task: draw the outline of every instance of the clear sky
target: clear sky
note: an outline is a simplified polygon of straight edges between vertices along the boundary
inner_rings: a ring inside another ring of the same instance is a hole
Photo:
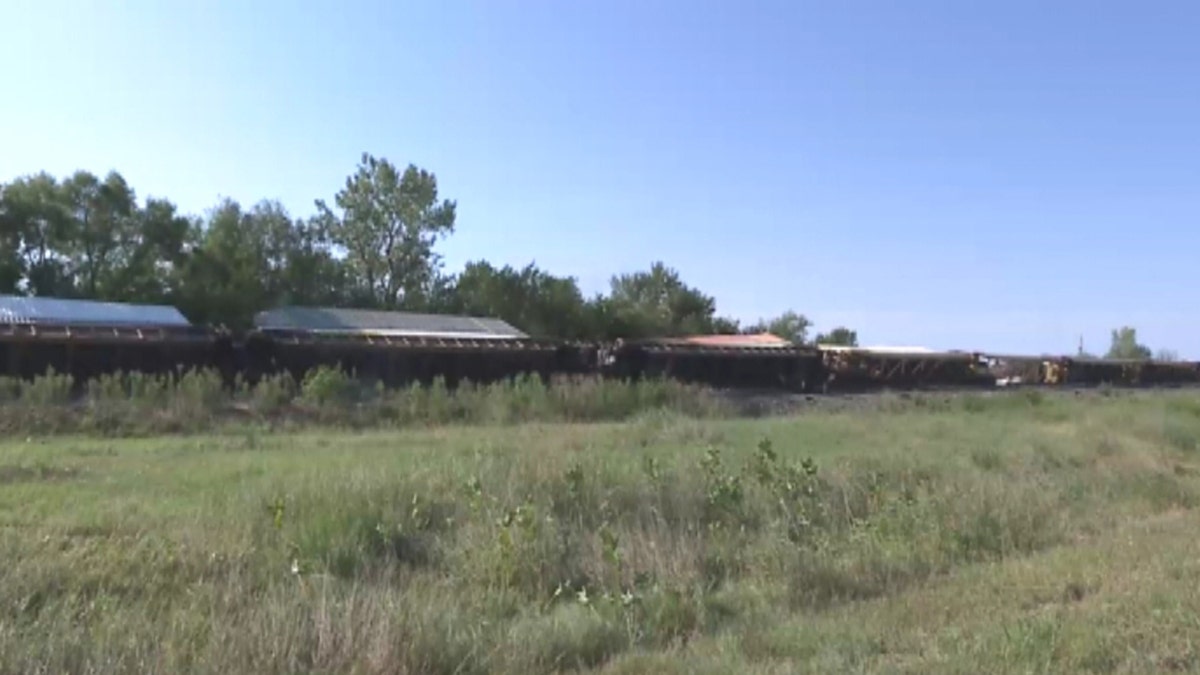
[[[1200,359],[1200,2],[1010,1],[1005,2],[552,0],[361,2],[158,0],[115,1],[9,0],[0,4],[0,54],[6,67],[0,103],[0,181],[36,171],[119,170],[143,196],[164,196],[199,214],[225,195],[246,202],[277,198],[297,216],[308,216],[317,197],[331,200],[364,151],[436,172],[444,196],[459,202],[458,232],[443,247],[451,270],[476,257],[520,266],[533,260],[553,273],[575,275],[588,294],[603,289],[610,274],[641,269],[660,258],[717,300],[719,312],[749,321],[795,307],[825,329],[842,322],[858,329],[862,343],[1037,352],[1072,352],[1082,334],[1088,350],[1103,352],[1114,326],[1134,324],[1143,343]]]

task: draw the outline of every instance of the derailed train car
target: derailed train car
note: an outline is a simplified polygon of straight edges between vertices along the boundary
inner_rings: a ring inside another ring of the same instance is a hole
[[[980,358],[998,387],[1047,384],[1054,378],[1056,357],[1044,356],[1014,355],[981,354]]]
[[[438,380],[453,388],[462,382],[485,384],[524,375],[535,375],[548,383],[554,376],[595,371],[594,349],[574,343],[532,338],[503,321],[473,317],[301,307],[285,307],[259,313],[255,318],[256,328],[244,340],[250,382],[267,374],[287,373],[300,382],[313,368],[332,367],[390,387],[425,384]]]
[[[239,379],[253,383],[265,376],[285,373],[300,381],[315,368],[328,366],[392,387],[443,380],[451,388],[462,382],[489,383],[529,373],[549,382],[560,376],[595,376],[634,380],[659,377],[722,388],[765,389],[810,393],[870,392],[888,389],[973,388],[1020,385],[1057,386],[1163,386],[1200,384],[1200,364],[1193,362],[1137,361],[1058,356],[1001,356],[964,352],[937,352],[915,348],[872,348],[798,345],[769,335],[715,335],[614,341],[604,345],[533,338],[495,319],[315,308],[284,308],[259,314],[254,329],[242,335],[192,325],[174,308],[0,295],[0,375],[30,378],[53,371],[71,375],[79,385],[97,376],[122,372],[162,374],[204,369],[218,370],[228,385]]]
[[[1104,385],[1128,387],[1182,385],[1200,382],[1200,368],[1194,363],[1123,359],[1106,359],[1082,357],[1063,357],[1055,360],[1053,380],[1046,384],[1065,384],[1081,386],[1093,386]]]
[[[463,382],[486,384],[523,375],[534,375],[546,382],[557,375],[591,372],[594,361],[587,346],[529,339],[495,340],[448,337],[371,335],[324,335],[292,330],[288,331],[257,331],[247,336],[244,345],[246,356],[246,380],[252,383],[264,376],[286,374],[299,382],[310,372],[321,367],[336,368],[365,380],[395,387],[417,384],[428,385],[438,378],[451,389]]]
[[[1101,386],[1135,387],[1142,386],[1180,386],[1200,383],[1200,363],[1193,362],[1099,358],[1076,356],[1053,356],[1031,357],[986,355],[985,359],[1001,385],[1073,386],[1078,387]]]
[[[191,370],[216,370],[231,379],[238,366],[232,337],[225,332],[192,325],[175,307],[95,302],[65,299],[0,296],[0,375],[29,379],[51,372],[70,375],[78,386],[99,376],[127,372],[175,376]]]
[[[826,375],[823,390],[828,391],[866,391],[882,389],[911,389],[941,387],[995,387],[996,379],[978,354],[963,352],[938,352],[916,348],[867,348],[825,345],[819,345],[819,350]]]
[[[807,392],[819,385],[823,377],[820,356],[816,350],[765,336],[714,336],[621,340],[599,351],[600,372],[605,376],[622,379],[665,378],[723,388],[776,389],[794,392]]]
[[[0,366],[5,376],[29,379],[52,372],[71,376],[78,384],[105,375],[127,372],[176,376],[189,371],[215,369],[229,379],[236,373],[237,363],[232,338],[227,334],[196,327],[180,327],[113,325],[28,325],[0,324]]]
[[[1200,383],[1200,363],[1194,362],[1168,361],[1143,361],[1140,367],[1139,384],[1151,386],[1179,386],[1196,384]]]

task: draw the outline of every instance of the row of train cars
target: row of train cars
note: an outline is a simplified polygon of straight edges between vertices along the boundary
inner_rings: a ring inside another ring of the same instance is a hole
[[[478,339],[447,337],[393,336],[365,333],[332,335],[295,329],[255,330],[240,334],[192,326],[146,328],[124,325],[41,325],[0,324],[0,376],[31,378],[49,371],[71,374],[77,383],[113,372],[178,373],[188,369],[215,369],[230,383],[240,381],[252,383],[265,376],[287,373],[300,382],[309,371],[321,366],[336,366],[367,380],[397,387],[441,379],[451,387],[462,381],[486,383],[531,373],[553,382],[557,376],[597,376],[628,379],[664,377],[726,389],[782,390],[797,393],[822,394],[945,388],[992,388],[1015,385],[1081,387],[1103,385],[1134,387],[1200,385],[1200,363],[1101,359],[1068,356],[1010,356],[968,352],[811,346],[733,336],[623,340],[602,344],[532,339]]]

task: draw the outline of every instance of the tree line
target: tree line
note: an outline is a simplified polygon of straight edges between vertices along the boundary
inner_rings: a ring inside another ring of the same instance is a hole
[[[608,292],[586,297],[574,277],[554,275],[532,263],[520,268],[476,259],[454,274],[446,273],[437,244],[456,231],[456,201],[440,197],[436,175],[413,165],[403,167],[366,153],[330,203],[318,198],[313,215],[295,218],[277,201],[264,200],[248,207],[226,198],[202,216],[182,213],[170,200],[156,197],[140,200],[133,187],[115,170],[102,177],[83,170],[61,179],[44,172],[20,177],[0,186],[0,293],[173,305],[195,323],[246,329],[255,313],[270,306],[299,305],[464,314],[502,318],[534,336],[565,339],[604,339],[692,334],[771,332],[799,342],[809,342],[810,319],[794,311],[747,326],[716,313],[715,298],[684,282],[677,271],[659,260],[644,271],[611,277]],[[818,339],[855,345],[855,332],[839,327]]]
[[[295,218],[277,201],[264,200],[248,207],[228,198],[201,216],[183,213],[168,198],[139,199],[133,187],[115,170],[102,177],[83,170],[61,179],[41,171],[0,185],[0,293],[173,305],[194,323],[246,329],[259,310],[286,305],[349,307],[498,317],[538,337],[593,340],[693,334],[771,333],[798,343],[858,345],[857,332],[843,326],[813,336],[811,319],[794,310],[746,325],[717,313],[714,298],[685,282],[676,270],[657,260],[647,270],[612,276],[607,292],[585,296],[574,277],[555,275],[534,265],[498,267],[485,260],[470,261],[458,273],[447,273],[436,245],[455,232],[457,202],[440,196],[436,174],[410,164],[404,168],[365,152],[330,204],[318,198],[313,215]],[[1146,350],[1128,327],[1115,334],[1109,356],[1137,356]]]

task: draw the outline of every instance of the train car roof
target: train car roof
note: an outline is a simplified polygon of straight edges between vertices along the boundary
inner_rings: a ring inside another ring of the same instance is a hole
[[[498,339],[505,340],[526,339],[530,337],[501,319],[479,317],[333,308],[305,307],[281,307],[260,312],[254,316],[254,324],[260,330],[304,331],[323,334],[371,335],[393,337],[433,338]]]
[[[0,295],[0,324],[22,325],[99,326],[112,326],[154,328],[183,328],[193,326],[176,307],[162,305],[149,305],[44,297],[28,297],[9,295]]]

